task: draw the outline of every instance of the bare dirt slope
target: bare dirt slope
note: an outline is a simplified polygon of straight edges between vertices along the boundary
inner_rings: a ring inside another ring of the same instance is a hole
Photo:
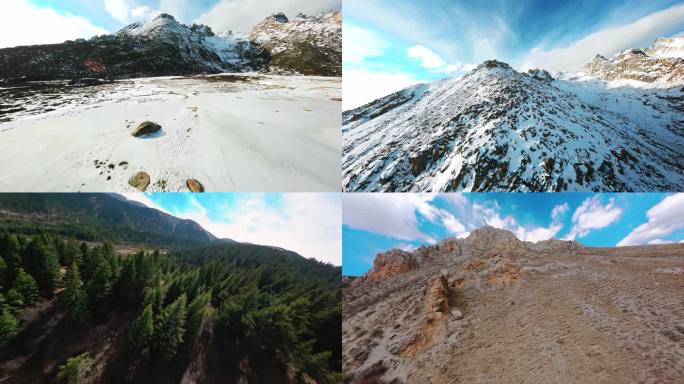
[[[448,239],[435,246],[420,248],[411,253],[393,252],[394,266],[385,253],[369,273],[345,284],[343,288],[343,369],[345,383],[677,383],[684,377],[684,244],[612,248],[586,248],[577,243],[551,240],[534,244],[520,242],[511,233],[491,228],[476,230],[465,240]]]

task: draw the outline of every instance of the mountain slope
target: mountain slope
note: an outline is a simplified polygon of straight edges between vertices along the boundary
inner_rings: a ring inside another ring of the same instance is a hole
[[[545,70],[532,70],[522,74],[502,62],[488,61],[462,77],[445,79],[430,84],[413,86],[343,114],[343,181],[345,190],[352,191],[626,191],[682,190],[684,184],[684,89],[625,86],[593,77],[567,77],[555,79]],[[668,81],[679,79],[676,75],[661,75]]]
[[[250,39],[266,49],[270,56],[269,65],[274,68],[309,75],[342,76],[341,67],[342,53],[341,12],[337,11],[313,17],[300,14],[290,20],[282,13],[272,15],[254,27],[250,34]]]
[[[5,79],[45,80],[82,78],[87,77],[105,77],[114,78],[206,73],[255,70],[264,66],[267,60],[267,54],[260,48],[240,37],[222,38],[216,37],[208,27],[202,25],[189,27],[179,23],[170,15],[163,14],[143,24],[137,22],[112,35],[96,36],[89,40],[68,41],[62,44],[40,45],[0,49],[0,71]]]
[[[675,382],[684,372],[677,350],[684,339],[683,309],[681,305],[681,277],[684,272],[683,244],[611,248],[589,248],[575,242],[550,240],[533,244],[520,241],[510,232],[487,227],[474,231],[465,239],[446,239],[436,245],[388,257],[386,253],[379,255],[373,268],[364,276],[346,280],[343,286],[343,383],[477,383],[510,382],[523,383],[560,382],[564,383]],[[381,274],[383,266],[403,264],[410,259],[413,266],[395,274]]]
[[[6,229],[12,232],[34,233],[44,231],[65,235],[71,235],[83,240],[112,240],[149,243],[155,245],[195,245],[213,242],[218,239],[192,220],[184,220],[126,199],[122,196],[111,194],[11,194],[0,194],[0,211],[2,215],[0,222],[0,229]]]
[[[0,80],[7,82],[22,81],[93,78],[120,78],[231,72],[261,71],[270,68],[310,75],[341,76],[341,16],[338,12],[316,17],[299,16],[290,21],[282,22],[282,18],[273,16],[268,18],[254,28],[249,37],[243,34],[229,31],[216,35],[207,25],[186,26],[176,21],[171,15],[162,14],[144,23],[134,23],[113,34],[94,37],[88,40],[80,39],[59,44],[39,45],[0,49]]]

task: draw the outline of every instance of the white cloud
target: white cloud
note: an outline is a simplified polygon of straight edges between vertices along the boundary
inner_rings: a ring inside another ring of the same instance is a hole
[[[147,20],[153,18],[161,13],[159,10],[153,9],[148,6],[140,5],[135,0],[104,0],[105,9],[113,18],[122,23],[128,23],[137,20]]]
[[[119,21],[124,23],[128,21],[131,9],[129,1],[125,0],[104,0],[105,10],[114,18]]]
[[[513,216],[509,216],[501,217],[499,205],[495,202],[489,206],[478,204],[473,204],[473,208],[474,216],[479,218],[483,223],[475,222],[474,227],[478,227],[484,224],[497,228],[509,230],[519,239],[523,241],[536,242],[553,238],[563,227],[561,220],[564,214],[568,209],[567,203],[562,204],[554,207],[551,214],[552,222],[548,227],[544,227],[519,224]]]
[[[360,63],[367,58],[381,56],[385,51],[389,45],[381,36],[370,30],[358,26],[351,23],[344,23],[343,44],[343,62],[348,63]]]
[[[160,12],[147,6],[142,6],[140,7],[136,7],[131,9],[131,14],[132,18],[144,20],[153,18],[159,14]]]
[[[163,10],[163,12],[173,15],[178,20],[185,23],[190,22],[187,20],[188,12],[195,7],[191,1],[185,0],[160,0],[159,5],[159,9]]]
[[[452,64],[448,63],[439,55],[427,47],[420,45],[410,47],[407,51],[409,57],[420,61],[423,68],[437,72],[448,74],[461,70],[462,66],[460,63]]]
[[[665,244],[670,244],[674,243],[673,241],[660,239],[654,239],[649,241],[646,243],[650,245]]]
[[[508,230],[514,233],[520,240],[536,242],[554,237],[563,227],[562,216],[568,209],[567,204],[558,205],[553,210],[551,224],[547,227],[520,225],[513,216],[501,217],[499,205],[495,202],[479,203],[469,203],[464,196],[455,197],[451,194],[433,194],[429,193],[417,194],[364,194],[343,194],[343,223],[354,229],[368,231],[402,240],[423,241],[430,243],[437,242],[434,238],[419,229],[419,216],[423,219],[443,227],[451,237],[463,238],[468,236],[471,230],[487,225]],[[459,213],[455,214],[434,204],[434,199],[439,197],[449,202]]]
[[[609,57],[618,52],[628,48],[641,47],[652,43],[653,36],[662,36],[680,24],[684,17],[684,3],[664,10],[653,13],[631,23],[623,25],[606,28],[588,35],[572,43],[567,47],[548,50],[536,49],[523,59],[521,68],[524,69],[536,67],[553,70],[570,71],[578,70],[593,58],[597,53]]]
[[[240,199],[235,207],[227,208],[222,212],[224,219],[214,219],[207,208],[202,205],[201,199],[191,196],[191,208],[182,210],[161,208],[149,194],[125,194],[128,199],[137,201],[175,216],[195,221],[208,231],[220,238],[230,238],[236,241],[275,246],[294,251],[305,257],[311,257],[337,265],[341,265],[341,215],[339,194],[297,193],[281,194],[283,201],[282,206],[275,207],[266,201],[265,195],[257,194],[246,194],[244,198]]]
[[[65,12],[59,12],[53,9],[36,5],[27,0],[17,0],[13,1],[3,1],[0,5],[0,48],[26,45],[58,43],[79,38],[89,38],[95,35],[107,34],[108,31],[91,23],[88,19]]]
[[[428,194],[401,194],[351,193],[342,195],[343,224],[355,229],[368,231],[402,240],[416,240],[434,242],[433,238],[423,233],[418,227],[417,210],[431,215],[428,203],[435,196]]]
[[[622,208],[615,205],[614,198],[611,198],[606,206],[601,203],[599,194],[587,199],[577,208],[573,214],[572,219],[573,226],[570,232],[565,239],[570,240],[574,240],[578,237],[584,237],[592,230],[605,228],[619,219],[623,211]]]
[[[343,68],[343,86],[342,90],[343,98],[343,110],[347,110],[352,109],[405,88],[423,82],[408,74],[400,72],[387,72],[362,69],[351,69]]]
[[[284,12],[288,17],[292,17],[301,12],[312,15],[331,10],[341,9],[341,0],[320,0],[316,1],[306,0],[271,0],[267,2],[262,0],[221,0],[218,4],[197,19],[197,22],[208,25],[214,30],[219,32],[229,30],[235,30],[244,32],[248,32],[258,23],[268,16],[278,12]]]
[[[554,221],[558,220],[569,210],[569,206],[567,202],[562,204],[556,205],[552,211],[552,212],[551,216]]]
[[[668,196],[647,211],[648,222],[640,225],[633,230],[616,245],[619,246],[625,246],[642,244],[649,241],[657,240],[674,232],[674,231],[684,229],[684,193],[680,193]]]

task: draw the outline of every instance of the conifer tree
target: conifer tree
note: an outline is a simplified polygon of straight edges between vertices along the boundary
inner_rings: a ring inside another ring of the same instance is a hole
[[[109,263],[104,258],[100,257],[98,259],[98,264],[95,268],[88,290],[88,300],[94,309],[101,309],[109,298],[112,286],[112,275]]]
[[[129,337],[129,343],[131,348],[135,351],[141,351],[149,346],[154,333],[154,323],[152,306],[148,304],[133,323]]]
[[[194,344],[201,330],[207,316],[208,310],[207,306],[210,300],[210,293],[204,293],[199,295],[192,301],[188,307],[188,315],[186,331],[184,338],[185,343],[191,348]]]
[[[19,251],[19,245],[16,236],[5,235],[3,239],[3,248],[0,252],[3,254],[6,266],[5,281],[5,288],[12,287],[19,272],[22,267],[22,260]]]
[[[7,292],[6,301],[7,306],[9,310],[13,313],[15,313],[25,306],[27,305],[24,300],[22,296],[16,289],[12,288]]]
[[[39,295],[39,290],[38,285],[35,279],[21,268],[20,268],[14,283],[14,287],[21,295],[23,302],[25,306],[29,306],[33,304],[38,301]]]
[[[163,360],[170,361],[176,354],[180,345],[182,344],[185,331],[185,323],[187,314],[186,301],[186,296],[183,294],[175,301],[164,308],[158,318],[155,324],[154,342],[155,350]]]
[[[0,348],[2,348],[8,343],[15,337],[17,333],[18,323],[15,317],[6,309],[0,309]]]
[[[63,265],[68,266],[75,262],[76,264],[80,266],[82,262],[82,257],[80,247],[78,241],[73,237],[68,239],[64,248],[63,255]]]
[[[77,264],[74,260],[66,275],[65,280],[65,290],[62,297],[69,311],[71,318],[79,324],[83,324],[88,316],[87,303],[87,297],[83,287]]]

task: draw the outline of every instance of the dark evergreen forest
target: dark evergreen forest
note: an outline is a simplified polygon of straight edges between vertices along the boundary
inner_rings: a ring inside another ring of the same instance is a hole
[[[176,241],[155,251],[119,254],[113,239],[154,239],[153,243],[161,245],[166,237],[132,230],[117,232],[118,225],[105,226],[109,219],[84,227],[35,222],[33,231],[27,218],[5,219],[0,230],[0,381],[11,383],[80,383],[105,382],[176,383],[186,379],[209,383],[227,383],[239,381],[285,383],[308,382],[339,383],[341,368],[341,269],[278,248],[224,241],[199,242],[190,240],[187,247]],[[41,211],[32,206],[25,211]]]

